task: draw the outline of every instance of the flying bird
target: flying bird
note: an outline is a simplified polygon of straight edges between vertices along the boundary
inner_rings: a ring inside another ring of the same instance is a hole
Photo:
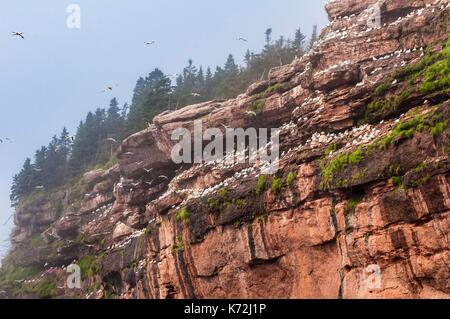
[[[152,45],[156,43],[156,41],[145,41],[144,44],[147,45]]]
[[[200,97],[201,95],[201,94],[194,92],[190,94],[195,97]]]
[[[17,36],[23,39],[25,39],[24,34],[23,32],[12,32],[12,36]]]
[[[40,168],[33,168],[33,170],[37,172],[41,172],[43,170]]]
[[[248,42],[248,40],[242,37],[239,37],[235,40],[239,41]]]
[[[45,187],[41,185],[42,186],[36,186],[35,189],[44,189]]]
[[[110,91],[109,92],[113,91],[114,87],[115,86],[109,85],[107,86],[106,86],[104,90],[101,92],[106,92]],[[116,86],[118,86],[117,84]]]
[[[159,178],[168,179],[170,179],[168,177],[164,175],[160,175]]]
[[[252,111],[246,111],[245,113],[252,116],[257,116],[256,112]]]
[[[151,172],[153,169],[153,168],[148,169],[144,168],[143,167],[144,170],[147,174]]]
[[[1,139],[0,137],[0,143],[4,143],[4,141],[7,141],[11,143],[13,142],[13,140],[9,138],[7,138]]]
[[[117,140],[116,140],[113,138],[107,138],[106,141],[113,142],[114,143],[118,143]]]
[[[131,152],[127,152],[123,154],[126,155],[128,155],[131,156],[135,154]]]

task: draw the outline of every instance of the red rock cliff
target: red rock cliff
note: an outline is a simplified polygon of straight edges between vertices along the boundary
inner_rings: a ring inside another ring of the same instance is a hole
[[[126,139],[120,147],[118,166],[85,174],[82,185],[21,205],[15,215],[16,228],[11,236],[14,247],[6,262],[22,267],[39,267],[39,274],[24,284],[48,280],[57,282],[55,297],[101,298],[107,296],[126,298],[444,298],[450,297],[450,146],[448,65],[450,46],[448,39],[449,1],[440,0],[388,0],[380,2],[382,25],[378,28],[367,27],[368,7],[378,1],[335,0],[326,5],[331,22],[322,32],[319,40],[309,54],[287,65],[271,70],[268,81],[258,82],[234,100],[209,102],[158,115],[151,127]],[[183,166],[173,164],[169,156],[173,145],[169,135],[177,127],[191,128],[195,119],[202,119],[207,127],[281,127],[280,172],[261,179],[261,166],[224,164]],[[83,266],[83,289],[67,289],[65,267],[73,261]],[[63,212],[56,209],[58,201],[64,203]],[[248,113],[257,106],[257,116]]]

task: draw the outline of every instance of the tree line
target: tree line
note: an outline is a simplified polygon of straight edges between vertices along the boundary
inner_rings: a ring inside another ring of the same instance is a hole
[[[121,141],[126,137],[145,128],[156,115],[166,110],[174,110],[191,104],[204,102],[214,99],[226,99],[235,97],[244,91],[253,82],[267,78],[269,70],[274,67],[290,63],[296,57],[300,57],[308,51],[317,39],[317,26],[314,26],[312,35],[308,39],[300,29],[296,30],[293,40],[282,36],[274,40],[272,38],[272,28],[265,31],[265,46],[259,54],[248,50],[244,58],[245,65],[241,66],[236,63],[232,54],[228,55],[225,64],[214,69],[198,67],[190,59],[181,73],[175,76],[175,82],[167,75],[157,68],[145,77],[139,78],[135,86],[131,103],[120,106],[116,98],[112,99],[108,108],[99,108],[93,112],[89,112],[84,120],[79,123],[75,136],[71,136],[65,127],[59,135],[54,136],[48,145],[40,148],[35,153],[33,163],[30,157],[26,159],[20,172],[13,177],[10,199],[14,207],[21,199],[35,192],[50,189],[64,185],[67,181],[96,166],[115,162],[114,153]]]

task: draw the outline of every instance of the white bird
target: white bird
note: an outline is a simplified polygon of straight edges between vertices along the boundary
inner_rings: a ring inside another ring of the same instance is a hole
[[[239,37],[235,40],[239,41],[248,42],[248,40],[242,37]]]
[[[168,177],[164,175],[160,175],[159,178],[168,179],[170,179]]]
[[[144,168],[143,167],[144,170],[147,174],[151,172],[153,169],[153,168],[148,169]]]
[[[200,97],[201,95],[201,94],[193,92],[193,93],[190,94],[195,97]]]
[[[43,170],[40,168],[33,168],[33,170],[37,172],[41,172]]]
[[[256,112],[252,111],[246,111],[245,113],[252,116],[257,116]]]
[[[147,45],[152,45],[156,43],[156,41],[145,41],[144,44]]]
[[[109,141],[114,143],[118,143],[117,140],[116,140],[113,138],[107,138],[106,141]]]
[[[130,155],[130,156],[135,154],[131,152],[127,152],[123,154],[126,155]]]
[[[24,34],[23,32],[12,32],[12,36],[18,36],[22,38],[23,39],[25,39]]]
[[[36,186],[35,189],[44,189],[44,186],[40,185],[42,186]]]

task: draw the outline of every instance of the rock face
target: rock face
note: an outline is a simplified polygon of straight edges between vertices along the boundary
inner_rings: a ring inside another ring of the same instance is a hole
[[[34,267],[39,273],[30,281],[51,280],[57,283],[54,297],[119,298],[450,298],[450,158],[450,114],[448,74],[432,74],[434,66],[443,71],[449,53],[449,1],[440,0],[387,0],[380,3],[382,25],[368,28],[369,6],[378,1],[342,0],[329,2],[326,6],[331,22],[322,32],[319,40],[308,54],[288,65],[270,70],[268,80],[252,84],[246,92],[233,100],[209,102],[158,115],[148,129],[127,138],[120,147],[117,167],[85,173],[82,184],[19,206],[15,216],[16,228],[10,237],[15,246],[5,263],[17,267]],[[261,177],[261,165],[216,163],[212,164],[177,165],[171,161],[172,133],[177,128],[193,129],[193,120],[202,119],[204,128],[241,127],[280,127],[280,171],[275,175]],[[66,284],[66,266],[73,261],[82,266],[82,289],[69,289]]]

